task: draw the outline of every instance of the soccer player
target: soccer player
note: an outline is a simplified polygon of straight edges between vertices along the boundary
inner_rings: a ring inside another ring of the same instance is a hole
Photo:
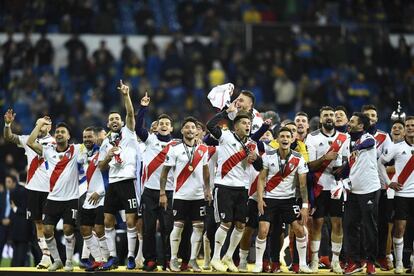
[[[349,124],[350,135],[357,140],[350,147],[349,163],[350,171],[349,176],[350,184],[350,192],[346,207],[347,226],[345,225],[348,235],[347,239],[348,243],[347,251],[349,259],[348,264],[345,270],[345,274],[351,274],[361,271],[362,267],[360,262],[361,258],[367,258],[367,266],[366,270],[367,274],[375,274],[375,261],[377,256],[378,246],[378,229],[377,225],[378,215],[378,205],[381,187],[378,172],[377,163],[376,142],[373,136],[367,132],[370,124],[369,119],[366,115],[360,112],[355,112],[350,119]],[[360,230],[363,234],[365,251],[366,256],[361,256],[360,245]]]
[[[101,171],[105,171],[109,170],[109,185],[105,194],[104,205],[104,215],[105,235],[110,255],[107,262],[101,268],[107,270],[118,267],[118,260],[116,250],[115,214],[119,211],[120,205],[124,211],[125,209],[126,217],[128,248],[128,256],[127,269],[134,269],[136,265],[135,262],[135,252],[137,234],[136,230],[137,210],[137,201],[135,189],[136,172],[138,151],[138,143],[135,131],[135,124],[134,111],[129,92],[129,87],[120,80],[118,89],[122,95],[126,111],[125,127],[119,112],[111,112],[108,117],[107,127],[111,130],[103,142],[100,148],[98,160],[98,166]]]
[[[395,190],[394,205],[395,209],[394,234],[393,240],[394,244],[394,250],[396,266],[394,271],[396,274],[400,274],[404,272],[403,261],[402,263],[404,242],[403,239],[406,228],[407,220],[409,217],[413,218],[414,214],[414,131],[414,116],[407,116],[405,123],[405,140],[394,145],[384,152],[379,161],[381,176],[389,187]],[[395,161],[395,175],[391,181],[385,171],[384,164],[392,160],[393,158]],[[414,268],[411,266],[411,273],[414,273]]]
[[[379,214],[382,214],[378,218],[378,223],[379,235],[378,242],[379,246],[377,259],[379,264],[384,268],[386,267],[386,245],[388,232],[387,230],[388,226],[388,222],[385,215],[387,210],[387,187],[385,183],[380,179],[382,188],[381,193],[378,209]],[[378,130],[376,124],[378,121],[378,116],[376,107],[373,105],[364,105],[360,111],[369,117],[370,121],[370,126],[368,132],[373,135],[376,141],[377,157],[378,158],[392,145],[392,141],[387,133],[381,130]]]
[[[221,223],[215,234],[215,244],[214,253],[211,263],[212,267],[220,272],[224,272],[228,269],[233,272],[239,271],[234,264],[232,258],[234,252],[242,237],[246,222],[248,194],[246,187],[248,186],[249,176],[248,172],[251,165],[258,171],[262,168],[262,160],[258,154],[256,142],[249,140],[251,125],[250,114],[243,111],[237,113],[237,115],[234,119],[234,132],[227,130],[222,130],[218,125],[219,121],[227,117],[227,114],[233,112],[237,109],[235,101],[228,108],[228,109],[217,114],[208,122],[207,127],[210,132],[219,142],[218,159],[218,163],[215,180],[215,184],[216,188],[214,197],[216,217],[220,219]],[[232,232],[228,249],[222,260],[220,260],[221,250],[229,230],[234,222],[235,226]]]
[[[298,131],[298,140],[304,142],[308,134],[309,124],[309,118],[307,114],[307,113],[300,111],[301,112],[297,112],[295,116],[294,121],[297,127]]]
[[[161,208],[159,204],[160,196],[160,177],[162,169],[162,165],[171,146],[178,142],[173,140],[171,134],[173,130],[172,124],[172,120],[167,114],[162,114],[158,117],[157,132],[150,133],[143,127],[145,114],[150,103],[150,99],[147,92],[140,102],[141,108],[138,113],[137,120],[137,133],[139,138],[145,145],[145,149],[143,155],[142,183],[144,188],[141,198],[141,205],[144,224],[143,239],[143,254],[145,259],[143,270],[148,271],[152,271],[157,269],[157,265],[156,240],[155,240],[157,220],[159,220],[162,238],[164,255],[164,260],[163,269],[165,270],[169,267],[168,263],[170,259],[170,249],[169,236],[173,227],[173,222],[172,199],[174,188],[174,182],[172,170],[169,174],[166,187],[166,196],[168,200],[168,204],[167,209]]]
[[[197,130],[196,126],[197,120],[192,117],[188,117],[183,121],[181,132],[183,136],[183,141],[170,149],[168,153],[161,173],[160,184],[160,206],[167,209],[167,199],[165,191],[166,184],[169,171],[174,167],[174,179],[175,189],[173,197],[173,203],[174,225],[173,230],[170,235],[171,253],[170,269],[174,272],[181,271],[178,261],[177,255],[181,239],[181,235],[183,230],[186,219],[191,220],[193,228],[191,239],[191,255],[189,264],[192,268],[194,272],[201,272],[201,268],[197,264],[197,258],[201,244],[204,227],[203,221],[206,211],[205,204],[205,200],[211,201],[211,194],[209,182],[208,153],[208,146],[196,143],[196,136]]]
[[[44,117],[37,120],[36,126],[28,138],[27,145],[32,149],[47,162],[47,168],[49,183],[49,192],[44,209],[44,219],[43,219],[45,239],[54,262],[48,269],[50,271],[55,271],[62,268],[66,271],[73,271],[72,257],[74,252],[75,242],[74,230],[78,207],[79,190],[78,185],[79,174],[78,169],[78,163],[82,163],[84,158],[79,145],[69,144],[70,136],[70,128],[64,123],[60,123],[56,125],[54,137],[57,144],[49,144],[43,145],[39,143],[37,139],[41,130],[47,125],[51,125],[51,121],[49,117]],[[63,217],[63,230],[65,238],[66,256],[66,262],[64,268],[59,254],[54,236],[54,229],[56,224]]]
[[[28,167],[26,188],[28,191],[28,199],[27,218],[33,221],[35,225],[38,244],[42,252],[42,258],[40,262],[37,266],[38,269],[46,269],[51,265],[50,254],[44,236],[42,218],[43,211],[49,191],[49,179],[43,157],[39,155],[27,145],[28,135],[17,135],[12,132],[11,125],[14,121],[16,115],[11,108],[4,115],[5,126],[4,127],[4,137],[6,141],[13,143],[20,147],[24,148],[27,159]],[[51,124],[46,124],[40,130],[37,140],[42,146],[54,142],[54,138],[49,133],[51,128]]]
[[[338,131],[345,133],[347,133],[348,123],[347,111],[345,107],[343,106],[339,106],[335,107],[335,129]]]
[[[90,266],[85,269],[88,271],[94,271],[103,265],[103,261],[106,261],[109,256],[109,253],[106,241],[104,225],[104,212],[103,207],[104,203],[105,189],[108,183],[108,176],[107,172],[101,172],[98,167],[99,149],[99,145],[97,145],[97,134],[94,128],[88,127],[83,130],[83,146],[88,154],[84,161],[83,166],[86,173],[87,189],[85,200],[79,211],[80,231],[86,245],[94,259],[94,261]]]
[[[263,256],[266,246],[266,240],[270,227],[270,223],[275,217],[280,215],[283,221],[291,226],[296,236],[297,247],[299,254],[299,272],[308,273],[312,272],[306,264],[306,257],[307,239],[303,225],[306,225],[309,210],[306,180],[306,174],[308,170],[305,160],[299,153],[291,150],[290,148],[292,141],[292,132],[287,127],[282,127],[279,131],[278,137],[279,149],[269,153],[264,157],[263,164],[263,169],[260,173],[259,178],[257,194],[259,217],[259,228],[258,235],[256,239],[256,263],[253,272],[257,273],[262,271],[262,262]],[[300,184],[300,191],[303,201],[302,208],[297,205],[295,196],[296,190],[295,176],[297,173]],[[297,220],[298,216],[301,221]]]
[[[311,233],[311,249],[312,255],[311,266],[312,272],[318,272],[319,258],[318,254],[321,240],[321,231],[324,221],[324,217],[329,215],[331,219],[332,227],[331,239],[333,256],[332,257],[332,270],[336,273],[342,273],[342,269],[339,262],[339,256],[342,246],[342,238],[343,234],[342,227],[343,205],[343,195],[338,199],[331,199],[331,190],[336,187],[336,180],[334,174],[334,169],[342,166],[342,152],[348,139],[347,134],[341,133],[334,129],[334,121],[335,117],[334,108],[327,106],[320,108],[320,118],[321,128],[309,134],[306,139],[306,144],[309,154],[309,170],[314,172],[314,182],[315,206],[316,210],[313,214],[313,225]]]
[[[236,105],[237,108],[238,109],[228,113],[228,119],[229,117],[233,121],[239,111],[244,111],[249,113],[252,115],[252,119],[251,132],[252,133],[256,132],[261,126],[263,124],[263,120],[260,114],[254,107],[255,102],[255,98],[254,94],[250,91],[246,90],[242,90],[239,95],[234,101]]]

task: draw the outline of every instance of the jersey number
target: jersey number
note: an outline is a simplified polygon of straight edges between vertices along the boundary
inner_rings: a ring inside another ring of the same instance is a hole
[[[130,209],[137,208],[137,199],[133,198],[134,199],[128,199],[129,204],[130,208]]]

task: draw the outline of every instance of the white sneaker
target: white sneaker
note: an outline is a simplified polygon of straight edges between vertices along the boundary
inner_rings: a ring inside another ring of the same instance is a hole
[[[263,268],[263,264],[255,264],[255,265],[252,271],[254,273],[261,273]]]
[[[247,262],[243,261],[242,260],[239,264],[238,269],[238,271],[244,273],[248,272],[248,267]]]
[[[46,255],[43,255],[41,260],[37,266],[35,267],[38,269],[46,269],[52,264],[50,256]]]
[[[138,259],[137,257],[135,260],[137,270],[138,269],[142,269],[144,265],[144,260],[140,258]]]
[[[58,260],[54,262],[49,266],[48,271],[53,272],[57,271],[58,270],[63,268],[63,264],[61,260]]]
[[[404,267],[400,265],[397,265],[395,268],[394,273],[396,274],[400,274],[404,273]]]
[[[226,264],[225,266],[222,261],[218,259],[212,259],[210,263],[213,269],[220,272],[226,272],[227,270]]]
[[[203,270],[211,270],[211,266],[210,263],[211,265],[210,261],[208,262],[204,262],[203,266],[202,267]]]
[[[312,260],[310,266],[310,270],[311,268],[312,273],[318,273],[319,267],[319,260]]]
[[[75,269],[74,268],[72,261],[68,260],[67,259],[65,265],[63,269],[65,269],[63,270],[67,272],[71,272]]]
[[[340,262],[338,261],[335,261],[331,262],[331,268],[332,272],[336,273],[337,274],[342,274],[343,272],[342,267],[341,269]]]
[[[300,266],[299,269],[299,273],[311,274],[314,272],[306,265],[304,266]]]
[[[202,271],[198,264],[196,259],[191,259],[193,260],[190,260],[188,264],[190,268],[191,267],[193,271],[194,272],[200,272]]]
[[[224,256],[222,260],[223,264],[227,266],[231,273],[232,272],[238,272],[238,268],[235,265],[231,257],[225,256]]]
[[[179,259],[171,259],[169,265],[171,271],[176,272],[180,272],[181,270],[178,260]]]

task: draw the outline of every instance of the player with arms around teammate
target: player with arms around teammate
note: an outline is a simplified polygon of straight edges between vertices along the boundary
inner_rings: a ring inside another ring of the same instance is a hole
[[[120,85],[118,89],[121,93],[125,106],[126,112],[125,127],[120,114],[116,112],[109,113],[107,127],[111,130],[107,137],[103,142],[100,149],[98,160],[98,166],[101,171],[109,170],[109,186],[106,192],[104,202],[104,214],[105,234],[110,256],[107,261],[103,266],[104,271],[118,266],[118,259],[116,253],[116,248],[115,215],[118,211],[120,205],[126,214],[128,249],[128,258],[127,269],[135,269],[135,250],[137,234],[136,230],[137,210],[137,201],[135,189],[138,143],[135,131],[135,124],[134,111],[129,92],[129,87],[120,81]]]
[[[42,218],[43,210],[49,191],[49,180],[43,157],[38,155],[35,151],[28,147],[27,142],[29,135],[17,135],[12,132],[11,127],[16,115],[11,108],[9,109],[4,116],[5,125],[4,128],[4,137],[6,141],[13,143],[20,147],[24,148],[27,159],[28,165],[26,189],[28,190],[28,199],[27,218],[35,222],[38,244],[42,252],[42,259],[37,266],[38,269],[48,268],[51,264],[50,255],[44,236]],[[54,139],[49,133],[51,129],[51,124],[46,124],[40,129],[39,134],[36,140],[42,145],[46,145],[55,141]]]
[[[215,244],[214,253],[211,263],[212,267],[219,271],[224,272],[228,269],[233,272],[238,272],[237,267],[233,264],[232,256],[242,237],[248,212],[247,204],[248,200],[248,192],[246,188],[249,184],[249,170],[252,165],[258,172],[262,167],[262,160],[258,153],[257,146],[255,142],[249,139],[251,123],[250,114],[243,111],[239,112],[234,119],[234,132],[229,130],[222,130],[218,125],[220,120],[228,118],[228,114],[236,110],[235,102],[233,102],[228,109],[217,114],[207,123],[207,127],[210,132],[219,142],[218,159],[218,163],[215,180],[215,184],[216,188],[214,201],[215,205],[216,218],[220,219],[221,223],[215,234]],[[222,260],[220,260],[221,250],[229,230],[234,222],[235,226],[232,232],[228,249]]]
[[[306,180],[306,174],[308,170],[306,163],[301,154],[290,149],[292,141],[292,131],[286,127],[282,127],[279,132],[277,141],[279,145],[278,149],[268,153],[264,158],[262,171],[260,172],[257,192],[259,217],[259,228],[258,235],[256,239],[256,263],[253,272],[257,273],[262,271],[262,262],[263,256],[266,246],[266,240],[270,227],[270,222],[274,220],[274,217],[280,215],[285,223],[290,224],[296,236],[296,242],[299,255],[299,272],[308,273],[312,272],[306,264],[307,239],[303,225],[306,225],[309,211],[308,206],[308,198]],[[295,196],[296,190],[295,176],[297,173],[300,184],[300,193],[303,200],[302,209],[297,205]]]
[[[85,200],[79,211],[80,227],[80,231],[86,245],[95,261],[85,270],[90,271],[97,270],[101,265],[102,267],[104,259],[106,261],[109,255],[104,228],[104,213],[103,209],[105,192],[105,187],[108,183],[108,176],[107,172],[101,172],[98,167],[99,149],[97,142],[98,137],[93,127],[86,127],[83,132],[83,146],[85,149],[87,156],[82,164],[86,173],[87,191]]]
[[[56,144],[41,145],[37,140],[41,129],[46,125],[51,125],[50,118],[45,117],[38,119],[35,127],[27,140],[27,145],[31,148],[47,162],[47,170],[49,178],[49,192],[44,209],[44,219],[43,219],[45,239],[54,262],[48,269],[53,272],[64,267],[60,258],[56,243],[54,236],[54,228],[58,221],[63,217],[63,230],[65,239],[66,257],[65,271],[74,271],[72,260],[75,244],[74,228],[77,214],[79,193],[78,182],[79,176],[78,167],[78,163],[82,163],[84,156],[81,152],[80,145],[69,144],[70,136],[70,131],[68,126],[64,123],[57,123],[54,136]]]
[[[403,261],[402,263],[404,242],[403,238],[406,228],[408,217],[414,218],[414,116],[407,116],[405,123],[405,140],[395,144],[391,147],[380,157],[379,164],[381,175],[385,182],[390,188],[395,190],[394,205],[395,210],[394,225],[394,235],[393,239],[396,265],[394,273],[399,274],[404,273]],[[392,180],[389,179],[383,164],[384,164],[392,160],[395,160],[395,174]],[[414,267],[411,267],[411,273],[414,273]]]
[[[194,117],[189,117],[184,120],[181,131],[183,138],[183,142],[171,147],[168,153],[161,173],[160,184],[160,206],[166,208],[167,206],[167,200],[165,190],[168,174],[171,168],[174,168],[174,175],[175,189],[173,199],[174,228],[170,235],[171,253],[170,269],[176,272],[180,271],[177,255],[186,218],[192,221],[193,229],[191,237],[191,255],[189,264],[192,268],[194,272],[202,272],[196,261],[202,241],[204,226],[203,221],[206,211],[205,200],[211,201],[211,194],[209,182],[208,153],[208,146],[201,144],[196,145],[197,121]]]

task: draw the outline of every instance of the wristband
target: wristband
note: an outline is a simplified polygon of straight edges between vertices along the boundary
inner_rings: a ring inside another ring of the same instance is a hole
[[[309,208],[309,204],[307,203],[303,203],[302,206],[302,208],[307,209]]]
[[[11,123],[5,123],[5,127],[8,128],[11,126]]]

